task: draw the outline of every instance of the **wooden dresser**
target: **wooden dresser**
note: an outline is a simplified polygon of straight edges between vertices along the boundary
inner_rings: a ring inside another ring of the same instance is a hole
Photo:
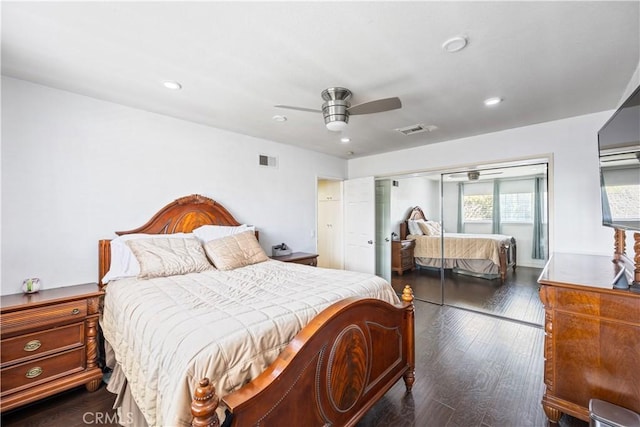
[[[545,309],[544,380],[546,387],[542,402],[545,413],[551,421],[557,422],[563,412],[589,422],[589,399],[596,398],[640,413],[640,294],[629,290],[613,289],[611,285],[616,272],[616,266],[612,261],[613,257],[556,253],[550,259],[540,277],[540,297]]]
[[[96,391],[101,383],[102,372],[97,363],[98,348],[97,343],[97,327],[100,299],[103,294],[95,283],[45,290],[29,295],[18,294],[2,296],[0,306],[0,332],[1,338],[0,373],[0,410],[3,412],[77,386],[84,384],[89,391]]]
[[[415,240],[392,240],[392,271],[396,272],[400,275],[402,275],[404,271],[415,269],[414,251],[415,245]]]

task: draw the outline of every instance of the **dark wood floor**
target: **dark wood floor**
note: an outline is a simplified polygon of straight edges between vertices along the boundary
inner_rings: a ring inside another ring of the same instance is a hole
[[[537,280],[542,270],[537,268],[523,267],[518,267],[515,272],[510,269],[504,283],[498,279],[490,280],[461,274],[453,273],[449,270],[445,271],[444,289],[442,298],[440,284],[441,279],[439,270],[429,269],[418,269],[411,271],[406,271],[402,276],[392,273],[392,285],[399,293],[406,284],[411,285],[417,299],[425,301],[445,304],[542,326],[544,321],[544,310],[539,297]]]
[[[416,301],[416,380],[412,394],[405,394],[403,381],[396,384],[360,422],[358,427],[405,426],[523,427],[527,426],[542,427],[548,424],[540,403],[543,392],[543,347],[544,333],[541,328],[456,308]],[[96,393],[88,393],[81,388],[42,402],[2,415],[1,426],[54,426],[115,425],[112,407],[115,397],[102,387]],[[561,427],[587,427],[589,423],[564,415],[559,422]]]

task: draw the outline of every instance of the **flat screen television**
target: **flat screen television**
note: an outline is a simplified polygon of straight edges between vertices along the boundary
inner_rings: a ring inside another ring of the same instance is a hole
[[[638,87],[598,132],[598,140],[602,213],[602,225],[627,230],[640,230],[640,87]]]

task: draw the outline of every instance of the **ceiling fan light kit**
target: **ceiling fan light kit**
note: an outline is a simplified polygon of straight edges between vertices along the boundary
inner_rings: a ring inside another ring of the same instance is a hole
[[[478,171],[468,171],[467,173],[468,179],[472,181],[477,180],[478,180],[480,176],[480,172]]]
[[[347,110],[350,106],[349,100],[352,94],[348,89],[337,87],[333,87],[324,90],[321,94],[322,99],[326,101],[322,104],[322,110],[325,124],[328,130],[336,132],[346,129],[349,118]]]
[[[328,130],[337,132],[346,129],[350,115],[370,114],[398,109],[402,107],[400,99],[396,97],[375,100],[351,106],[349,100],[353,93],[348,89],[340,87],[331,87],[321,91],[321,97],[325,101],[322,105],[322,109],[325,125]],[[274,105],[278,108],[284,108],[310,112],[318,112],[320,111],[308,108],[283,105]]]

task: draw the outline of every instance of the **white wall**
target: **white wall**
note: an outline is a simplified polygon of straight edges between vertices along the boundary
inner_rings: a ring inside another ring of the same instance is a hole
[[[418,206],[422,208],[428,219],[439,220],[440,216],[439,205],[440,207],[439,194],[439,182],[428,179],[424,177],[409,177],[405,178],[394,178],[398,183],[397,187],[391,186],[390,214],[392,229],[395,233],[399,234],[400,223],[405,220],[413,207]]]
[[[601,226],[600,188],[598,174],[597,132],[614,112],[606,111],[577,117],[518,128],[399,151],[349,160],[349,178],[392,175],[417,171],[454,169],[458,167],[518,159],[551,156],[553,161],[550,165],[550,251],[611,255],[613,251],[613,229]]]
[[[179,197],[195,193],[210,197],[224,205],[238,221],[256,225],[260,232],[261,243],[269,255],[271,246],[284,241],[297,251],[315,251],[316,207],[316,176],[346,177],[346,161],[270,141],[232,133],[10,78],[2,77],[2,251],[1,294],[18,293],[23,278],[40,276],[46,289],[97,281],[97,240],[114,237],[115,230],[128,230],[142,225],[159,209]],[[272,169],[258,166],[258,153],[278,157],[278,168]]]

